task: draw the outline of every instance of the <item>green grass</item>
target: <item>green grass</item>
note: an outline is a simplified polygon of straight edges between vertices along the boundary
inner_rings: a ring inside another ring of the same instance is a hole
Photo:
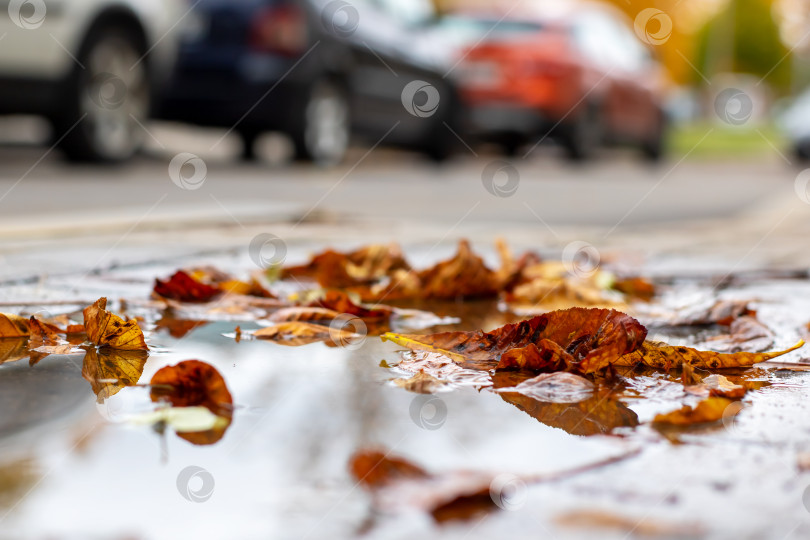
[[[777,150],[784,155],[790,155],[790,143],[774,125],[766,124],[739,127],[710,123],[675,124],[670,132],[669,147],[670,154],[675,158],[688,154],[690,158],[761,158],[765,156],[778,156]]]

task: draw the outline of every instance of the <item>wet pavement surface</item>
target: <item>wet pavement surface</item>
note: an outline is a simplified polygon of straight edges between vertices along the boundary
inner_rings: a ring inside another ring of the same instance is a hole
[[[751,384],[738,416],[700,428],[663,432],[650,424],[655,415],[697,402],[670,375],[652,372],[629,375],[619,397],[600,395],[554,403],[517,394],[489,392],[490,381],[464,379],[435,394],[416,394],[391,382],[403,376],[401,347],[372,336],[345,348],[318,343],[297,347],[231,337],[236,324],[246,331],[260,327],[256,322],[225,314],[217,321],[196,325],[157,323],[164,314],[138,307],[149,295],[154,278],[168,276],[177,268],[176,260],[111,269],[89,275],[68,273],[5,286],[6,302],[25,301],[25,306],[4,305],[0,311],[59,314],[85,307],[48,304],[57,299],[127,299],[127,315],[143,315],[150,352],[139,381],[146,384],[161,367],[196,358],[214,366],[224,378],[235,402],[232,421],[216,444],[197,446],[168,429],[162,433],[130,419],[155,409],[146,386],[129,386],[99,403],[83,355],[49,355],[31,367],[26,357],[0,366],[0,538],[337,538],[362,536],[370,538],[630,538],[644,535],[668,538],[807,538],[810,533],[810,473],[800,471],[799,462],[810,449],[810,373],[793,364],[810,360],[803,349],[757,367],[728,374],[730,379]],[[349,459],[357,450],[378,447],[436,473],[470,470],[506,477],[514,492],[495,501],[498,510],[470,520],[436,524],[428,513],[417,511],[374,511],[368,494],[348,472]],[[810,280],[770,279],[765,276],[718,289],[705,280],[677,280],[662,288],[663,303],[699,306],[718,297],[750,301],[761,321],[775,332],[774,350],[795,344],[810,318]],[[462,320],[439,329],[489,330],[519,318],[499,311],[496,302],[422,304],[417,307]],[[239,275],[253,268],[245,252],[187,258],[182,265],[211,264]],[[703,341],[713,330],[704,328],[676,332],[650,329],[650,335],[687,344]],[[587,470],[556,480],[523,483],[518,477],[551,474],[579,467]],[[415,261],[434,261],[446,254],[405,246]],[[290,258],[303,258],[303,251],[294,245]],[[588,468],[614,456],[616,463]],[[97,386],[114,382],[95,378]]]

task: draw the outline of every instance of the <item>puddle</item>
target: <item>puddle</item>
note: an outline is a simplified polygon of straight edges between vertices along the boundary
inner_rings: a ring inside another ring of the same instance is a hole
[[[551,535],[556,538],[625,538],[626,531],[588,531],[559,525],[554,517],[569,511],[602,510],[630,518],[699,524],[703,536],[715,538],[798,538],[810,535],[810,475],[797,473],[797,454],[810,450],[810,373],[759,367],[726,374],[733,383],[750,385],[742,411],[731,421],[678,433],[675,439],[663,436],[648,424],[655,415],[697,401],[686,395],[676,378],[660,373],[625,374],[616,388],[597,384],[593,391],[562,403],[546,402],[518,392],[494,392],[529,378],[512,372],[491,377],[444,365],[451,389],[434,394],[410,393],[390,381],[412,375],[397,346],[369,335],[353,350],[315,343],[298,348],[257,340],[232,339],[236,323],[246,332],[260,327],[251,323],[176,319],[166,315],[149,323],[151,352],[147,359],[128,359],[144,385],[162,368],[191,358],[205,361],[221,374],[233,399],[232,421],[216,444],[196,445],[167,429],[162,433],[126,419],[155,409],[148,387],[123,385],[119,377],[104,375],[105,358],[89,359],[98,369],[91,385],[83,355],[48,356],[31,367],[25,359],[0,365],[0,537],[291,538],[355,537],[362,532],[373,538],[433,537],[458,538]],[[468,470],[499,474],[540,475],[582,466],[640,448],[638,456],[562,480],[529,486],[519,504],[477,520],[438,526],[424,513],[388,514],[371,511],[368,494],[358,487],[346,468],[354,452],[369,447],[384,448],[433,472]],[[810,318],[810,282],[795,280],[752,283],[728,293],[756,301],[759,318],[775,332],[776,348],[793,344]],[[518,318],[499,311],[495,302],[408,305],[462,320],[433,330],[493,329]],[[123,272],[114,279],[100,280],[98,290],[117,280],[122,295],[144,298],[149,283]],[[788,363],[807,358],[800,350],[778,360]],[[96,392],[111,396],[98,404]]]

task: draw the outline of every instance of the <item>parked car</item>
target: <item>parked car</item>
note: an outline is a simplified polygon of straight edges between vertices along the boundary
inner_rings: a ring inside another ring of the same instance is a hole
[[[636,144],[649,159],[661,157],[667,124],[663,93],[665,87],[662,67],[638,39],[621,13],[600,5],[572,3],[567,9],[498,16],[459,14],[447,18],[442,24],[448,32],[473,43],[459,52],[459,63],[454,72],[471,112],[471,129],[483,139],[501,144],[509,154],[525,144],[543,139],[548,135],[560,140],[571,159],[588,159],[601,144]]]
[[[93,161],[116,162],[126,160],[138,150],[144,136],[143,122],[148,118],[156,94],[167,77],[175,55],[175,47],[170,30],[177,26],[186,7],[180,2],[156,0],[6,0],[0,4],[0,114],[33,114],[46,116],[54,127],[54,140],[72,159]]]
[[[787,137],[792,147],[793,154],[802,162],[810,161],[810,90],[806,90],[800,94],[793,101],[782,113],[778,115],[778,124]]]
[[[245,159],[253,159],[255,142],[263,132],[276,131],[290,135],[297,158],[325,164],[340,162],[353,135],[363,138],[370,144],[396,145],[421,150],[437,160],[448,156],[458,142],[448,126],[458,126],[462,115],[457,88],[428,56],[413,51],[414,28],[385,9],[384,3],[361,0],[199,0],[193,10],[196,32],[186,34],[181,42],[178,63],[160,115],[166,119],[227,128],[242,136]]]

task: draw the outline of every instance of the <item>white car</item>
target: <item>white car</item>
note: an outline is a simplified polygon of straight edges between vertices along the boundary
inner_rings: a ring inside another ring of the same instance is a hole
[[[154,96],[171,71],[176,51],[176,36],[190,7],[188,0],[0,0],[0,114],[33,114],[47,116],[54,128],[54,141],[72,160],[118,162],[126,160],[137,152],[146,133],[143,123],[149,116]]]

